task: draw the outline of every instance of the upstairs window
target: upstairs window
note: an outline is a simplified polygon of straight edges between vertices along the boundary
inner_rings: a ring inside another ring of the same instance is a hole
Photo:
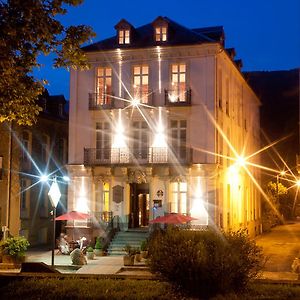
[[[185,102],[186,100],[186,64],[182,63],[178,64],[172,64],[171,67],[171,81],[172,89],[170,98],[171,102]]]
[[[142,103],[148,103],[149,85],[149,66],[147,65],[141,65],[137,66],[134,66],[133,71],[133,94],[135,99]]]
[[[165,26],[159,26],[155,28],[155,41],[158,42],[163,42],[167,41],[167,27]]]
[[[23,130],[21,139],[22,145],[22,149],[21,158],[23,163],[30,163],[31,147],[31,135],[28,131],[24,131]]]
[[[43,163],[47,163],[48,162],[48,158],[50,145],[50,139],[48,135],[44,134],[43,133],[41,140],[41,159]]]
[[[120,29],[118,35],[119,33],[119,44],[130,44],[130,30],[128,29]]]
[[[101,105],[110,104],[112,91],[112,69],[109,67],[101,67],[97,68],[96,91],[96,99],[97,105]]]

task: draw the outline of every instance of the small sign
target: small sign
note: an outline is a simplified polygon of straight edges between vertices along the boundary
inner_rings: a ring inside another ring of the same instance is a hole
[[[123,189],[124,189],[121,185],[117,185],[112,188],[113,192],[113,201],[118,204],[122,202],[123,200]]]
[[[158,190],[156,194],[158,198],[159,196],[159,198],[163,197],[164,194],[162,190]]]

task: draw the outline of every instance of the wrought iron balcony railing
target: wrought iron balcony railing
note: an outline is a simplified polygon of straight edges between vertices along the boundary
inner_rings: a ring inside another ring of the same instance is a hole
[[[185,147],[179,147],[172,149],[165,147],[148,147],[146,148],[104,148],[99,149],[93,148],[84,148],[84,165],[89,165],[129,164],[187,164],[192,162],[192,149]]]
[[[187,89],[182,91],[169,90],[165,90],[165,105],[168,106],[184,106],[191,105],[191,89]]]
[[[109,109],[114,108],[114,99],[111,95],[107,95],[98,93],[89,93],[89,110],[94,110]]]
[[[138,101],[142,104],[151,105],[153,104],[154,94],[154,93],[152,90],[148,89],[148,91],[139,92],[132,91],[132,93],[130,97],[128,94],[125,97],[128,101],[125,102],[125,106],[129,106],[131,103],[129,102],[133,100],[131,99],[134,99]]]

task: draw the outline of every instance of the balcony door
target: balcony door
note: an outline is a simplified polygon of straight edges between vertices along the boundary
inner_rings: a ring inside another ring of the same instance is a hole
[[[133,157],[138,162],[143,163],[147,163],[148,161],[149,140],[149,133],[148,124],[144,121],[134,121],[132,125],[132,132],[133,144],[132,142],[133,147],[132,151]]]
[[[181,161],[186,160],[187,156],[186,145],[187,120],[171,120],[170,126],[171,140],[171,144],[172,150],[177,159]]]
[[[105,161],[109,160],[110,159],[111,141],[111,135],[110,124],[107,122],[98,122],[100,123],[96,123],[96,160]]]

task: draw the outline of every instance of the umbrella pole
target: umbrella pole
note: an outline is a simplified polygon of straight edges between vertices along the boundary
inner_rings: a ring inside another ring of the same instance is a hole
[[[75,220],[73,220],[73,239],[72,237],[73,241],[75,241],[74,237],[75,225]]]

